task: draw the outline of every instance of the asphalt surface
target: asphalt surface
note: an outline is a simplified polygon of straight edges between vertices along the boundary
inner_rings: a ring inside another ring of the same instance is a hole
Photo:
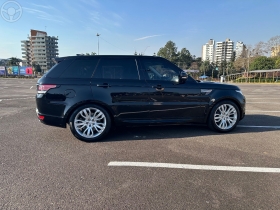
[[[110,162],[117,161],[164,163],[221,166],[273,168],[280,169],[280,85],[262,84],[239,84],[247,99],[247,107],[246,117],[233,132],[226,134],[215,133],[204,126],[192,126],[194,125],[127,128],[116,128],[103,142],[89,143],[82,142],[73,137],[69,129],[57,128],[44,125],[38,122],[35,112],[36,79],[0,79],[0,209],[132,209],[248,209],[280,209],[280,173],[205,170],[139,167],[127,167],[107,166]]]

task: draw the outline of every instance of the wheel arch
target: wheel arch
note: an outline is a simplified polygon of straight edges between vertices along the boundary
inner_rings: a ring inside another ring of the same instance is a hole
[[[241,104],[238,102],[239,101],[233,98],[222,98],[217,100],[212,104],[211,105],[211,106],[207,114],[207,117],[206,122],[208,122],[210,116],[212,111],[213,107],[217,104],[224,101],[230,101],[232,102],[238,107],[239,111],[239,122],[242,118],[242,109]]]
[[[101,102],[97,101],[85,100],[87,101],[83,101],[78,103],[73,106],[66,112],[65,117],[65,123],[67,123],[68,125],[71,116],[76,109],[78,109],[78,108],[88,104],[92,104],[97,105],[101,107],[107,111],[111,119],[112,123],[114,123],[114,115],[113,111],[110,107],[105,104]]]

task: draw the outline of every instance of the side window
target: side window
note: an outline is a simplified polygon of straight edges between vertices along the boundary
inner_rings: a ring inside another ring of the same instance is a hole
[[[64,60],[60,62],[59,63],[54,65],[45,75],[45,76],[55,78],[59,77],[63,72],[73,61],[73,59],[67,59],[69,60]]]
[[[142,60],[142,64],[146,73],[146,76],[148,80],[161,80],[178,82],[179,80],[179,75],[180,71],[178,67],[166,60],[157,58],[143,58]]]
[[[60,77],[63,78],[91,78],[92,75],[94,70],[95,69],[98,62],[99,58],[92,58],[90,59],[76,59],[63,73]]]
[[[98,66],[94,74],[94,78],[113,79],[132,79],[139,80],[139,76],[135,60],[134,58],[102,58],[100,61]]]

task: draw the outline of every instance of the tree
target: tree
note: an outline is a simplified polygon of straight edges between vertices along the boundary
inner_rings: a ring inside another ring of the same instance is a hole
[[[221,74],[219,75],[225,75],[226,74],[227,66],[227,61],[226,60],[222,60],[219,66],[220,68],[219,67],[220,71],[219,73]]]
[[[180,52],[178,54],[178,66],[183,69],[188,69],[191,65],[192,61],[192,57],[190,53],[186,48],[182,48]]]
[[[264,70],[273,69],[275,65],[275,61],[271,58],[269,58],[265,56],[260,56],[256,58],[255,58],[253,62],[250,65],[250,70]]]
[[[271,52],[273,49],[278,48],[279,48],[280,44],[280,36],[278,35],[279,36],[275,36],[271,38],[270,38],[266,44],[266,48],[267,52]]]
[[[40,66],[40,65],[35,62],[32,62],[32,66],[34,74],[39,73],[37,72],[42,72],[42,70]]]
[[[243,57],[238,57],[240,58],[237,58],[233,64],[234,68],[236,71],[241,73],[242,72],[246,70],[246,65],[247,65],[246,63],[247,59]]]
[[[197,57],[197,59],[195,55],[192,56],[193,60],[191,64],[190,69],[197,70],[199,70],[202,64],[202,60],[201,57]]]
[[[164,47],[160,48],[157,54],[159,56],[165,58],[173,63],[175,63],[176,64],[178,60],[177,48],[175,43],[171,41],[168,41]]]
[[[19,66],[19,64],[22,60],[15,57],[11,57],[10,59],[9,57],[8,65],[11,66]]]
[[[275,67],[273,68],[277,69],[280,69],[280,56],[276,58],[275,59]]]

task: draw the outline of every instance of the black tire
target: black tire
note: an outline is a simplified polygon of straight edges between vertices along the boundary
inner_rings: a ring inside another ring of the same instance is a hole
[[[88,142],[94,142],[100,140],[107,135],[110,130],[111,126],[111,120],[110,116],[106,110],[100,106],[93,104],[87,104],[76,109],[72,114],[69,121],[70,130],[75,137],[83,141]]]
[[[232,131],[235,128],[239,121],[240,117],[240,111],[238,107],[234,102],[225,100],[227,101],[222,101],[216,104],[212,109],[209,116],[208,121],[208,127],[214,131],[223,132],[223,133]],[[227,111],[231,111],[228,114]]]

